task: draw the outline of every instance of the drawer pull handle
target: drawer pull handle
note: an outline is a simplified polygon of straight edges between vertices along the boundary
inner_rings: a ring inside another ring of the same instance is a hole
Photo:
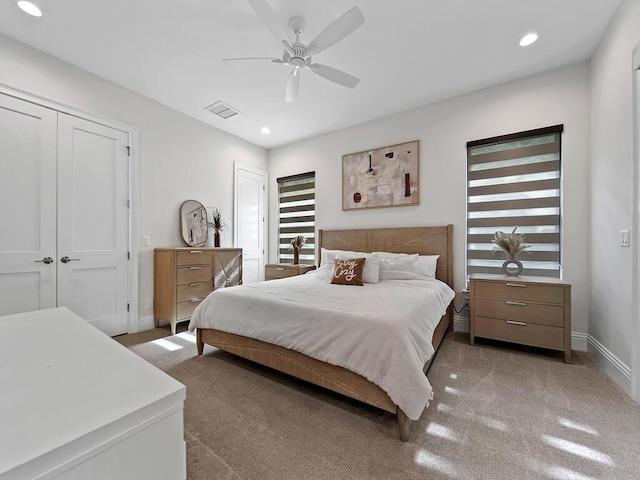
[[[202,268],[202,267],[197,266],[195,267],[189,267],[189,270],[198,270]]]
[[[524,322],[523,322],[507,320],[506,323],[508,324],[521,326],[525,326],[528,324]]]
[[[512,287],[525,288],[528,286],[526,284],[514,283],[506,283],[507,288],[508,287]]]
[[[506,301],[506,304],[510,305],[521,306],[527,306],[527,304],[523,302],[510,301]]]
[[[189,286],[193,287],[194,286],[198,286],[204,284],[204,282],[197,282],[193,283],[189,283]]]
[[[284,271],[285,269],[284,267],[280,267],[275,269],[278,271]]]
[[[188,302],[192,303],[199,302],[203,300],[203,298],[191,298],[193,299],[189,299]]]
[[[189,253],[192,254],[199,254],[203,252],[199,250],[198,250],[190,250]]]

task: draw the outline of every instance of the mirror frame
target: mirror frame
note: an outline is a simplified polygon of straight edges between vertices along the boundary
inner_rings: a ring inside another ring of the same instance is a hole
[[[197,200],[190,199],[183,202],[180,208],[181,230],[183,240],[188,246],[195,247],[203,246],[207,243],[208,237],[208,223],[207,212],[204,206]]]

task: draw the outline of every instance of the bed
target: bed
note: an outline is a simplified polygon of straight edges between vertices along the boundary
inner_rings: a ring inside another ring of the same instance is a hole
[[[300,304],[307,302],[309,311],[318,310],[320,316],[324,307],[319,300],[314,306],[304,294],[303,283],[311,284],[321,278],[323,267],[314,273],[315,278],[310,275],[247,285],[215,292],[194,312],[189,328],[196,330],[198,355],[202,355],[206,344],[267,366],[397,415],[400,440],[408,441],[412,419],[420,417],[413,403],[408,407],[396,397],[398,389],[389,388],[385,382],[395,385],[404,380],[405,373],[398,370],[396,365],[390,365],[383,381],[371,377],[368,371],[359,373],[347,362],[341,367],[338,362],[327,363],[320,354],[304,353],[275,343],[288,344],[280,341],[266,341],[236,332],[245,332],[244,322],[258,324],[252,313],[271,309],[270,298],[276,298],[278,284],[293,292],[299,286],[300,290],[295,292],[296,298],[279,299],[280,304],[290,303],[290,310],[277,310],[278,315],[291,323],[291,330],[304,328],[295,323],[300,315]],[[318,247],[324,249],[364,252],[374,251],[428,255],[438,255],[435,278],[441,282],[431,281],[429,285],[443,282],[450,295],[453,285],[452,225],[441,226],[336,230],[318,230]],[[432,321],[428,334],[432,334],[428,352],[420,358],[420,374],[430,389],[425,374],[447,331],[452,328],[451,297],[439,306],[440,311]],[[221,305],[224,297],[228,306],[248,303],[242,314],[221,308],[215,309],[211,305]],[[325,317],[338,318],[349,313],[339,304],[336,310],[325,310]],[[354,296],[361,295],[360,287],[331,286],[348,290]],[[400,292],[394,296],[405,294],[401,291],[408,282],[394,281],[394,287]],[[219,322],[215,328],[210,327],[213,312],[217,312]],[[233,329],[227,328],[231,317],[243,318],[242,322],[233,321]],[[375,329],[366,329],[366,335],[375,335]],[[264,299],[263,308],[259,308],[260,297]],[[419,388],[404,389],[411,392]],[[411,378],[407,371],[406,378]]]

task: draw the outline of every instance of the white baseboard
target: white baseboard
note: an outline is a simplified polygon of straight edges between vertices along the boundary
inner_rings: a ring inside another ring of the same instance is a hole
[[[149,330],[155,328],[155,324],[153,315],[146,315],[148,316],[139,317],[138,322],[138,332],[143,332],[141,331]]]
[[[587,335],[587,352],[592,356],[596,363],[602,367],[608,375],[612,377],[630,396],[631,392],[631,368],[618,359],[615,355],[591,335]]]
[[[454,312],[453,319],[453,330],[456,332],[462,332],[469,333],[469,320],[468,316],[456,314]]]
[[[580,332],[571,332],[571,342],[572,350],[582,351],[586,352],[588,350],[587,348],[588,334]]]

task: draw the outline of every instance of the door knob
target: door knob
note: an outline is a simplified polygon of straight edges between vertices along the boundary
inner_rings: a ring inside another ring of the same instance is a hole
[[[42,263],[49,264],[53,263],[54,259],[51,257],[45,257],[41,260],[37,260],[33,262],[36,263]]]
[[[80,259],[71,258],[67,256],[63,256],[61,259],[61,262],[64,263],[68,263],[74,261],[80,261]]]

